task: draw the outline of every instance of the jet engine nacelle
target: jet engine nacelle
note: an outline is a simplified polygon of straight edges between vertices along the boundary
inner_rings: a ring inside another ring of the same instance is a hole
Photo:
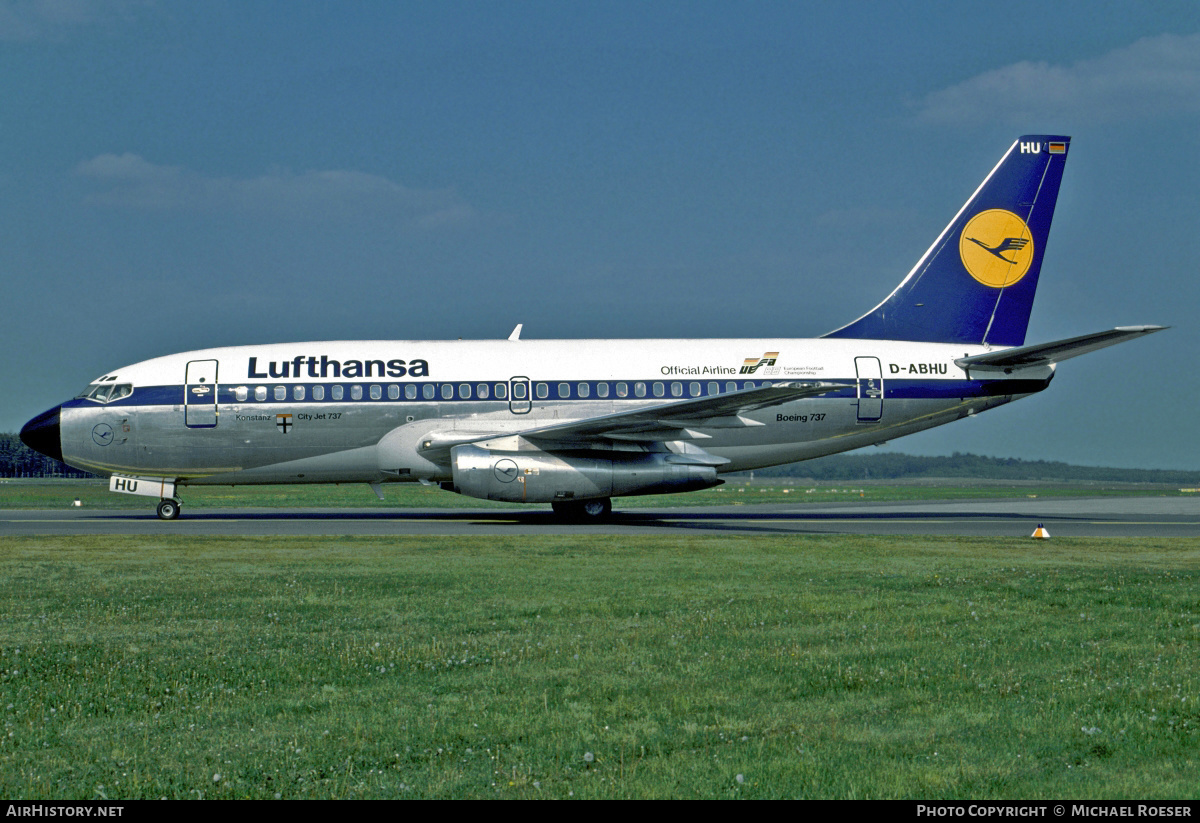
[[[720,485],[715,466],[699,464],[689,458],[669,453],[615,454],[611,457],[565,456],[538,451],[491,451],[469,444],[454,447],[451,452],[454,490],[476,498],[522,503],[537,503],[691,491]]]

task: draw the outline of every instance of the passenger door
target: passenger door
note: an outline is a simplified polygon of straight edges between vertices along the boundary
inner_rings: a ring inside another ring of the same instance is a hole
[[[213,360],[189,361],[186,367],[185,384],[185,423],[188,428],[215,428],[218,421],[217,390],[218,360]]]
[[[858,407],[857,418],[859,422],[878,422],[882,417],[884,393],[883,388],[883,379],[880,361],[877,357],[856,357],[855,362],[857,377],[857,387]]]

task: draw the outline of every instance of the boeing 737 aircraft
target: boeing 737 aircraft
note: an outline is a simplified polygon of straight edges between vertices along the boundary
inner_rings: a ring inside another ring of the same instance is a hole
[[[608,515],[613,497],[697,490],[718,485],[724,473],[804,460],[887,441],[999,406],[1046,389],[1062,360],[1158,331],[1163,326],[1130,326],[1032,346],[1024,343],[1070,138],[1038,135],[1018,138],[891,295],[864,316],[817,339],[521,340],[519,327],[504,341],[392,341],[296,343],[215,348],[155,358],[103,374],[74,398],[35,417],[22,428],[21,439],[35,450],[76,467],[110,476],[111,491],[159,497],[158,517],[178,517],[180,487],[197,485],[366,482],[382,497],[380,483],[422,482],[481,499],[546,504],[565,516],[585,518]]]

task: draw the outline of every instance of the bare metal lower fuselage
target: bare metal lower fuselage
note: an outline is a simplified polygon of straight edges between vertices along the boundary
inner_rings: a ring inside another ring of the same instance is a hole
[[[169,478],[181,485],[450,481],[453,474],[445,442],[503,442],[504,451],[536,451],[543,448],[520,435],[541,426],[658,407],[676,400],[783,382],[779,366],[766,381],[762,372],[710,380],[661,373],[669,367],[634,372],[628,381],[587,370],[584,380],[527,381],[528,400],[514,401],[515,385],[503,374],[537,372],[536,363],[494,364],[490,380],[480,380],[482,369],[462,368],[451,380],[310,380],[306,374],[259,381],[246,380],[245,349],[179,354],[172,363],[114,373],[118,378],[160,384],[155,392],[136,384],[132,395],[111,406],[81,398],[60,407],[63,461],[98,473]],[[827,394],[741,414],[733,423],[711,420],[680,428],[677,437],[723,461],[716,470],[724,474],[813,458],[887,441],[983,411],[1046,387],[1052,374],[1050,367],[1015,376],[998,374],[981,381],[955,365],[952,356],[963,349],[929,344],[881,344],[874,348],[825,343],[803,361],[803,372],[837,386]],[[204,425],[195,425],[183,376],[188,362],[218,362],[218,380],[207,384],[216,400]],[[644,439],[594,438],[574,446],[575,450],[622,457],[661,449],[667,434]],[[730,351],[800,351],[804,341],[712,341],[712,347]],[[680,353],[696,347],[684,341],[645,341],[635,348],[641,358],[657,344],[666,363],[688,362]],[[559,350],[570,343],[591,350],[591,360],[619,363],[632,349],[627,344],[610,357],[579,341],[526,342],[515,346]],[[505,346],[504,342],[441,345],[447,359],[478,362],[483,346]],[[408,399],[409,383],[432,387],[433,398]],[[878,374],[863,380],[855,364],[867,359],[876,361]],[[179,376],[172,392],[163,390],[171,373]],[[706,359],[731,360],[722,350]],[[138,403],[140,395],[155,397],[155,403]],[[343,400],[332,400],[335,385]],[[560,364],[544,367],[562,373]]]

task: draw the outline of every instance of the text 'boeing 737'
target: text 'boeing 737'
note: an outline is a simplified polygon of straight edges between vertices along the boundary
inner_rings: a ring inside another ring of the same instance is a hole
[[[552,505],[557,513],[578,518],[606,516],[613,497],[689,491],[720,485],[721,474],[808,459],[895,439],[1005,404],[1047,388],[1061,360],[1159,331],[1162,326],[1127,326],[1049,343],[1025,345],[1025,337],[1070,141],[1066,136],[1024,136],[1017,140],[890,296],[864,316],[818,339],[521,340],[519,327],[508,340],[321,342],[215,348],[161,357],[114,370],[94,380],[78,396],[30,420],[20,434],[29,447],[78,468],[110,476],[111,490],[160,498],[158,513],[164,520],[178,517],[182,486],[364,482],[379,492],[382,482],[422,482],[481,499]]]

